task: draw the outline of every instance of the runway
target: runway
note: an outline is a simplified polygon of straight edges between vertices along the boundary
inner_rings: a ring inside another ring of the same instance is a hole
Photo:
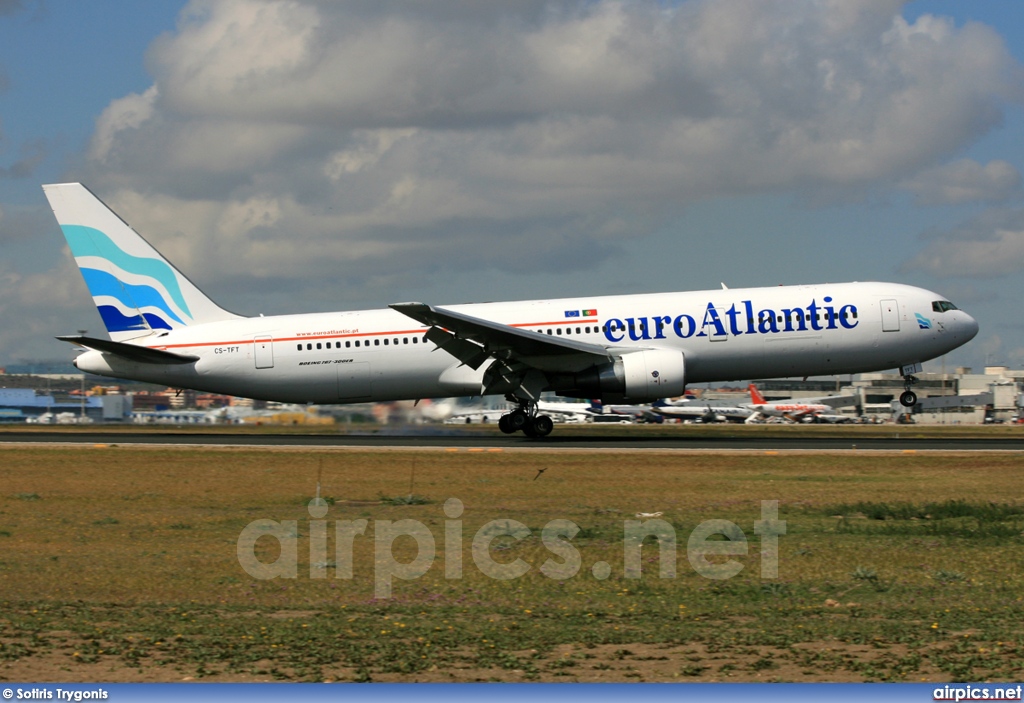
[[[179,431],[0,431],[0,444],[87,445],[176,445],[267,447],[318,447],[383,449],[554,450],[604,450],[627,451],[662,450],[702,450],[831,451],[840,450],[909,451],[1024,451],[1024,431],[1020,438],[916,436],[865,437],[761,436],[722,433],[711,436],[653,436],[640,433],[601,433],[553,435],[542,440],[531,440],[520,435],[512,436],[476,432],[434,431],[418,429],[367,433],[331,434],[220,433]]]

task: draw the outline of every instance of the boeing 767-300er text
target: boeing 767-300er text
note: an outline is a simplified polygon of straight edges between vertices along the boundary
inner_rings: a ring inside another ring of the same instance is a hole
[[[959,347],[977,335],[977,321],[934,292],[901,284],[869,282],[592,297],[438,306],[415,302],[390,304],[389,309],[251,317],[238,316],[219,307],[81,183],[44,185],[44,191],[111,338],[68,336],[58,338],[88,348],[74,362],[83,372],[266,400],[324,404],[500,394],[518,405],[498,423],[503,431],[544,437],[552,431],[552,419],[536,411],[542,391],[612,403],[641,403],[682,394],[686,383],[865,372],[897,367],[907,383],[901,401],[909,407],[917,401],[910,387],[922,363]]]

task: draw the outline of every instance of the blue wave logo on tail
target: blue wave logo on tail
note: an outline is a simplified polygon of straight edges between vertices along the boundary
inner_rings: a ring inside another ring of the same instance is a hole
[[[133,256],[123,251],[103,232],[94,228],[78,225],[63,225],[62,229],[75,258],[94,257],[105,260],[124,273],[143,278],[146,282],[128,283],[110,272],[94,268],[80,261],[80,269],[108,331],[116,332],[152,329],[173,329],[173,323],[186,324],[172,306],[189,319],[193,318],[172,267],[161,259]]]

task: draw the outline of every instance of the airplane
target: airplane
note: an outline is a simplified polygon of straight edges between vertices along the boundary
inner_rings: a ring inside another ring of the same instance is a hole
[[[223,394],[291,403],[339,404],[459,396],[503,395],[516,407],[499,418],[500,431],[542,438],[553,430],[551,417],[537,411],[540,394],[549,390],[566,397],[599,399],[606,403],[643,403],[684,394],[685,384],[759,378],[857,373],[897,368],[905,380],[904,406],[917,402],[911,388],[922,363],[959,347],[977,335],[977,321],[935,292],[897,283],[865,282],[573,298],[438,306],[417,302],[392,303],[387,309],[245,317],[221,308],[81,183],[42,186],[110,338],[69,335],[57,339],[87,348],[73,362],[83,372]]]
[[[862,421],[859,418],[848,415],[843,415],[832,413],[821,413],[807,416],[801,419],[801,422],[807,423],[826,424],[851,424]]]
[[[597,415],[602,413],[601,402],[553,402],[537,400],[537,411],[564,421],[581,422],[589,422]]]
[[[689,399],[684,401],[677,401],[673,403],[657,402],[653,405],[652,410],[667,418],[696,421],[708,424],[719,422],[746,422],[757,413],[745,407],[722,405],[715,405],[706,401],[702,402],[696,399]]]
[[[765,417],[783,417],[799,421],[807,417],[820,417],[824,419],[826,416],[843,417],[835,415],[834,411],[836,407],[856,404],[859,399],[855,396],[844,396],[836,395],[799,401],[794,399],[768,402],[752,382],[748,387],[751,399],[751,403],[743,405]]]
[[[665,420],[650,404],[605,404],[598,401],[595,406],[601,418],[593,421],[613,422],[615,421],[660,424]]]

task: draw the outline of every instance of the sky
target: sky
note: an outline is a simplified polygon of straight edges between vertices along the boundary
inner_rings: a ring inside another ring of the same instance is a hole
[[[41,183],[83,181],[223,307],[248,315],[374,308],[412,299],[433,304],[686,290],[859,280],[897,281],[934,290],[978,318],[981,331],[974,341],[942,360],[947,366],[1024,365],[1024,188],[1024,4],[1016,0],[681,0],[523,0],[400,2],[393,0],[149,0],[133,4],[111,0],[0,0],[0,363],[74,357],[54,336],[103,328],[40,189]]]

